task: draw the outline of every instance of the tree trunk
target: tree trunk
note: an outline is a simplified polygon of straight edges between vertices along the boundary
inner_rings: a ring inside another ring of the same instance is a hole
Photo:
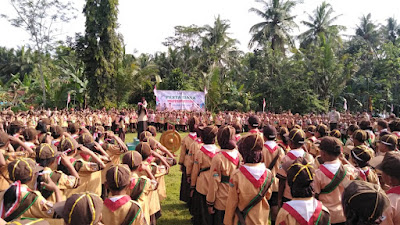
[[[42,93],[43,105],[44,106],[45,106],[47,102],[46,99],[46,90],[45,86],[44,77],[42,66],[42,57],[40,54],[39,59],[39,64],[38,62],[39,68],[41,83]]]

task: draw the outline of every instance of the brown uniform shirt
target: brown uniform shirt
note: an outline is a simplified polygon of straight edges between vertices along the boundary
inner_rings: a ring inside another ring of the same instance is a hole
[[[196,191],[203,195],[207,195],[210,183],[211,177],[211,170],[210,172],[212,158],[219,152],[219,150],[216,145],[212,144],[213,145],[208,145],[204,144],[195,154],[195,158],[193,168],[191,175],[191,187],[196,187]]]
[[[264,143],[263,152],[263,157],[265,165],[268,169],[275,157],[278,157],[276,161],[274,166],[271,169],[271,171],[274,177],[275,177],[278,171],[281,164],[282,160],[285,156],[285,153],[283,149],[274,141],[268,141]],[[271,187],[273,192],[278,192],[279,180],[280,179],[275,178],[273,183]]]
[[[207,204],[212,205],[218,210],[224,211],[226,207],[226,203],[228,196],[230,175],[237,169],[241,160],[241,156],[237,149],[232,150],[222,150],[217,154],[213,158],[211,162],[211,167],[210,169],[212,178],[210,180],[208,191],[206,198]]]
[[[121,225],[125,218],[129,216],[129,212],[133,204],[137,210],[134,211],[135,215],[133,219],[130,224],[133,225],[141,225],[146,224],[141,207],[138,203],[130,199],[130,197],[126,195],[122,196],[114,196],[109,198],[104,201],[104,206],[102,212],[102,221],[105,225],[110,224]]]
[[[269,179],[272,174],[265,166],[262,162],[255,164],[244,164],[242,169],[235,170],[231,176],[230,186],[226,206],[224,221],[224,225],[234,225],[238,224],[238,218],[235,213],[236,208],[242,210],[247,207],[252,199],[260,192],[265,179]],[[269,225],[269,215],[270,207],[267,200],[271,197],[272,191],[270,187],[264,198],[257,204],[250,209],[245,219],[246,225]]]
[[[383,214],[386,218],[381,224],[382,225],[395,225],[400,224],[400,186],[397,186],[387,191],[387,195],[389,199],[390,203],[390,206],[385,210]]]
[[[185,165],[186,167],[186,163],[185,162],[190,159],[185,159],[188,158],[189,151],[189,147],[190,147],[192,143],[196,141],[197,137],[196,133],[189,133],[189,135],[182,139],[181,149],[180,153],[179,162],[180,165]]]

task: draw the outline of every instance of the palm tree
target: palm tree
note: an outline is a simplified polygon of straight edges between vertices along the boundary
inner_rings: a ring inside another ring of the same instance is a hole
[[[263,4],[263,9],[251,8],[249,11],[254,13],[263,18],[264,21],[256,24],[251,27],[250,30],[252,37],[249,43],[249,48],[252,48],[255,44],[259,47],[264,47],[270,43],[270,47],[274,50],[279,50],[283,52],[285,51],[285,45],[289,44],[289,45],[293,46],[293,41],[290,33],[293,29],[298,27],[294,20],[295,16],[292,16],[291,13],[292,9],[296,6],[297,2],[292,0],[269,0],[269,2],[262,0],[255,0]]]
[[[387,20],[387,25],[383,27],[383,33],[385,34],[385,38],[389,41],[390,41],[394,44],[399,36],[400,34],[400,27],[398,24],[396,19],[392,17],[389,17]]]
[[[378,26],[374,24],[371,18],[370,12],[367,16],[363,15],[360,19],[360,23],[361,24],[357,25],[355,38],[362,41],[363,42],[368,46],[368,50],[376,55],[376,49],[379,44],[380,39],[380,35],[378,31]]]
[[[337,20],[340,15],[334,16],[332,15],[334,11],[332,7],[329,3],[323,2],[315,11],[314,9],[313,15],[308,14],[309,21],[302,21],[301,23],[308,27],[308,30],[303,33],[299,35],[300,43],[301,41],[300,47],[305,49],[308,45],[313,44],[321,43],[321,39],[330,39],[330,42],[336,43],[334,42],[340,43],[341,41],[339,34],[340,31],[345,30],[345,26],[335,25],[332,24]]]

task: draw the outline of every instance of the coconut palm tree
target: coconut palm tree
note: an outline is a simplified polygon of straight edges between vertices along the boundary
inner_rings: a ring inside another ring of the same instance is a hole
[[[385,38],[389,41],[391,41],[394,45],[396,41],[400,34],[400,27],[397,21],[394,17],[390,17],[385,21],[387,21],[387,25],[383,27],[383,33],[385,34]]]
[[[291,16],[291,12],[296,5],[298,1],[288,0],[269,0],[268,2],[263,0],[255,0],[263,4],[263,8],[261,10],[256,8],[251,8],[249,11],[258,15],[263,18],[263,21],[254,25],[250,28],[250,32],[252,37],[249,43],[249,48],[256,46],[261,48],[269,45],[274,50],[279,50],[283,52],[285,51],[285,46],[289,45],[293,46],[293,42],[292,37],[290,33],[293,29],[298,27],[294,20],[295,16]]]
[[[309,29],[303,33],[299,35],[299,39],[301,43],[299,47],[304,48],[311,44],[322,44],[321,39],[330,39],[330,43],[340,43],[341,41],[339,34],[340,31],[345,30],[345,27],[340,25],[335,25],[333,24],[341,15],[333,16],[334,11],[332,7],[329,3],[324,2],[314,10],[312,15],[308,14],[308,21],[302,21],[301,23]]]

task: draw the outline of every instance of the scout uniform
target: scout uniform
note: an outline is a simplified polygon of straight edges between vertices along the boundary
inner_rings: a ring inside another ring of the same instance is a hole
[[[181,165],[182,171],[181,185],[180,192],[180,200],[186,202],[190,201],[189,200],[190,190],[190,185],[187,181],[187,176],[186,167],[190,159],[189,158],[189,148],[191,144],[195,142],[197,138],[197,136],[196,132],[190,132],[186,137],[182,139],[181,150],[180,152],[179,163]]]
[[[22,217],[37,218],[52,218],[54,212],[52,208],[53,207],[53,203],[46,200],[39,192],[33,191],[25,184],[22,184],[20,180],[26,181],[32,179],[32,176],[38,168],[33,160],[26,158],[22,158],[11,162],[8,166],[11,180],[16,180],[7,190],[0,193],[0,214],[2,219],[9,221]],[[11,196],[14,196],[13,203],[8,200]]]
[[[104,206],[102,212],[103,216],[101,221],[105,224],[126,225],[141,225],[145,223],[142,210],[138,202],[131,200],[130,196],[122,194],[123,195],[118,195],[112,196],[104,200]],[[107,172],[107,184],[112,193],[113,190],[117,191],[129,185],[130,185],[130,172],[129,168],[125,165],[117,165],[110,168]]]
[[[214,218],[215,224],[222,224],[223,220],[223,216],[226,208],[226,203],[228,196],[230,175],[239,167],[241,160],[242,162],[241,156],[237,149],[231,150],[222,150],[212,158],[210,171],[212,177],[209,184],[208,192],[206,196],[207,205],[213,207],[217,210]]]

